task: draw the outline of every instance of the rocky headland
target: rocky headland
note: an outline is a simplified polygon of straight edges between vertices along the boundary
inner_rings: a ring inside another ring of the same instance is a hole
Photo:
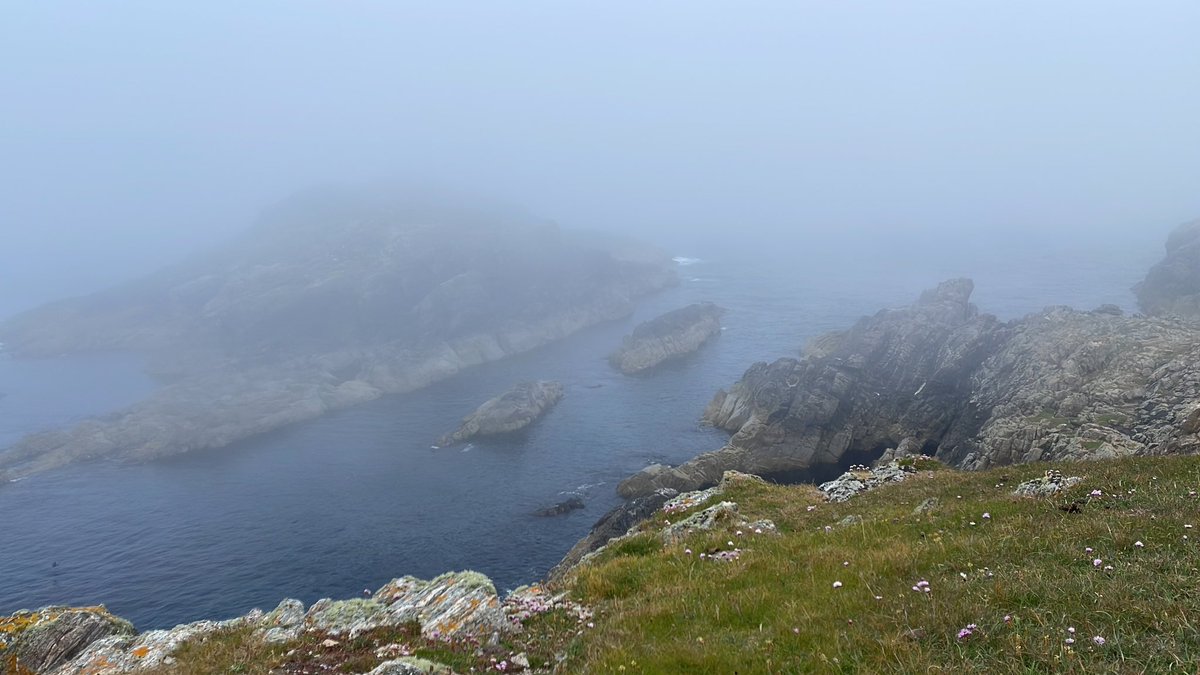
[[[487,401],[464,419],[457,430],[441,437],[437,442],[438,447],[447,447],[476,437],[511,433],[523,429],[541,417],[563,397],[564,389],[560,383],[552,381],[520,382],[502,394]]]
[[[11,356],[32,358],[95,350],[131,350],[147,355],[150,371],[165,383],[148,398],[127,409],[65,429],[31,436],[0,453],[0,473],[14,478],[84,458],[142,460],[210,448],[388,394],[413,391],[467,368],[541,346],[596,323],[628,316],[637,298],[677,283],[673,264],[663,253],[637,242],[562,229],[554,224],[498,209],[446,205],[408,196],[396,197],[333,189],[303,194],[266,213],[256,227],[226,246],[131,283],[90,296],[57,302],[0,323],[0,341]]]
[[[1058,306],[1008,323],[979,312],[969,301],[974,285],[967,279],[950,280],[923,294],[913,305],[864,318],[848,330],[812,341],[802,357],[754,364],[730,390],[718,392],[703,414],[706,422],[734,433],[727,445],[676,467],[652,466],[623,482],[619,489],[626,498],[649,494],[660,488],[693,489],[717,482],[726,469],[788,479],[819,466],[874,461],[884,454],[926,453],[956,468],[977,469],[1020,462],[1109,458],[1130,455],[1186,453],[1200,450],[1200,335],[1193,325],[1169,318],[1125,316],[1113,307],[1084,312]]]
[[[1166,256],[1150,270],[1145,279],[1134,288],[1140,307],[1146,314],[1160,316],[1172,316],[1193,320],[1200,320],[1200,219],[1179,226],[1171,233],[1166,244]]]
[[[636,374],[652,368],[667,360],[680,357],[695,351],[721,330],[720,317],[725,311],[710,302],[695,304],[669,312],[639,325],[625,338],[621,347],[609,357],[610,362],[624,374]]]

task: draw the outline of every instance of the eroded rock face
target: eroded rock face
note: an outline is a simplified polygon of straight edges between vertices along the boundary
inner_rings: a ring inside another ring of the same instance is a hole
[[[48,607],[40,610],[20,612],[0,619],[0,675],[15,675],[22,672],[42,673],[51,671],[74,658],[97,640],[112,637],[117,639],[134,634],[133,624],[110,614],[102,607],[82,608]]]
[[[610,356],[610,362],[623,373],[632,374],[648,370],[667,360],[688,354],[696,350],[721,330],[720,317],[725,311],[710,302],[691,305],[665,314],[639,325],[630,336],[626,337],[621,348]]]
[[[524,428],[542,416],[564,396],[564,389],[560,383],[551,381],[520,382],[501,395],[487,401],[464,419],[459,429],[440,438],[437,443],[441,448],[463,442],[475,437],[510,433]]]
[[[969,280],[952,280],[928,291],[908,309],[883,311],[861,320],[852,329],[825,337],[801,359],[787,358],[753,365],[729,391],[718,392],[703,416],[709,423],[735,432],[727,445],[676,467],[653,466],[622,482],[618,491],[629,499],[665,486],[684,491],[715,484],[726,469],[771,476],[827,465],[923,453],[960,468],[977,469],[1020,462],[1096,459],[1138,454],[1200,452],[1200,332],[1193,324],[1165,318],[1128,317],[1108,309],[1087,312],[1055,307],[1006,324],[978,313],[968,300],[973,287]]]
[[[1166,257],[1150,270],[1144,280],[1134,287],[1141,309],[1149,315],[1174,316],[1200,321],[1200,220],[1181,225],[1172,232],[1166,244]]]

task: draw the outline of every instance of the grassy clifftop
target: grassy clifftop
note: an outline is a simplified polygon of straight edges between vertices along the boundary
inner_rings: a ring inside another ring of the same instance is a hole
[[[985,672],[990,673],[1192,672],[1200,658],[1200,536],[1200,457],[1169,457],[1090,462],[1052,467],[1083,480],[1048,497],[1014,497],[1017,484],[1043,475],[1050,465],[1027,465],[982,472],[959,472],[928,462],[902,482],[889,483],[836,504],[812,486],[778,486],[749,480],[729,481],[722,492],[681,511],[661,512],[630,536],[617,540],[567,576],[562,590],[591,610],[534,609],[522,632],[495,645],[425,641],[414,630],[365,635],[333,647],[318,635],[270,647],[234,630],[178,652],[168,672],[178,674],[218,672],[367,672],[384,660],[387,649],[431,658],[460,672],[523,671],[581,673]],[[723,501],[738,505],[712,528],[664,538],[664,529]]]
[[[1084,463],[1057,467],[1084,480],[1050,498],[1032,499],[1012,496],[1016,483],[1042,475],[1047,465],[1030,465],[977,473],[934,471],[882,487],[839,504],[827,503],[813,487],[735,483],[719,499],[736,502],[745,519],[773,518],[781,534],[755,534],[732,526],[695,534],[680,544],[662,546],[656,529],[686,514],[662,516],[645,533],[623,541],[577,572],[571,582],[576,595],[596,608],[595,627],[581,636],[571,672],[1191,672],[1200,658],[1200,534],[1190,526],[1200,523],[1200,458],[1177,457]],[[734,560],[712,554],[741,548]]]

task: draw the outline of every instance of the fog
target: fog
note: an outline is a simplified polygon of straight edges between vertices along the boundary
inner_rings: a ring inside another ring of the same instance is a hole
[[[304,186],[386,180],[442,185],[498,198],[565,225],[633,232],[670,248],[701,241],[747,245],[843,232],[948,240],[946,250],[1051,230],[1082,236],[1146,237],[1156,249],[1169,226],[1200,215],[1200,51],[1195,40],[1200,8],[1195,2],[685,2],[658,3],[288,2],[249,3],[81,2],[9,3],[0,24],[0,317],[53,298],[86,292],[148,271],[245,228],[262,209]]]

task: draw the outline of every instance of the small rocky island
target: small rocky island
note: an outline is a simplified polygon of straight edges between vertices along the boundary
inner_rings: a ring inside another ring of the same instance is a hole
[[[464,419],[457,430],[441,437],[436,443],[440,448],[464,442],[476,437],[511,433],[523,429],[541,417],[563,397],[564,389],[560,383],[552,381],[520,382],[504,393],[487,401]]]
[[[690,305],[667,313],[637,326],[631,335],[626,337],[621,348],[610,356],[610,362],[624,374],[636,374],[654,367],[667,360],[685,355],[695,351],[721,330],[720,319],[725,310],[709,302]]]

